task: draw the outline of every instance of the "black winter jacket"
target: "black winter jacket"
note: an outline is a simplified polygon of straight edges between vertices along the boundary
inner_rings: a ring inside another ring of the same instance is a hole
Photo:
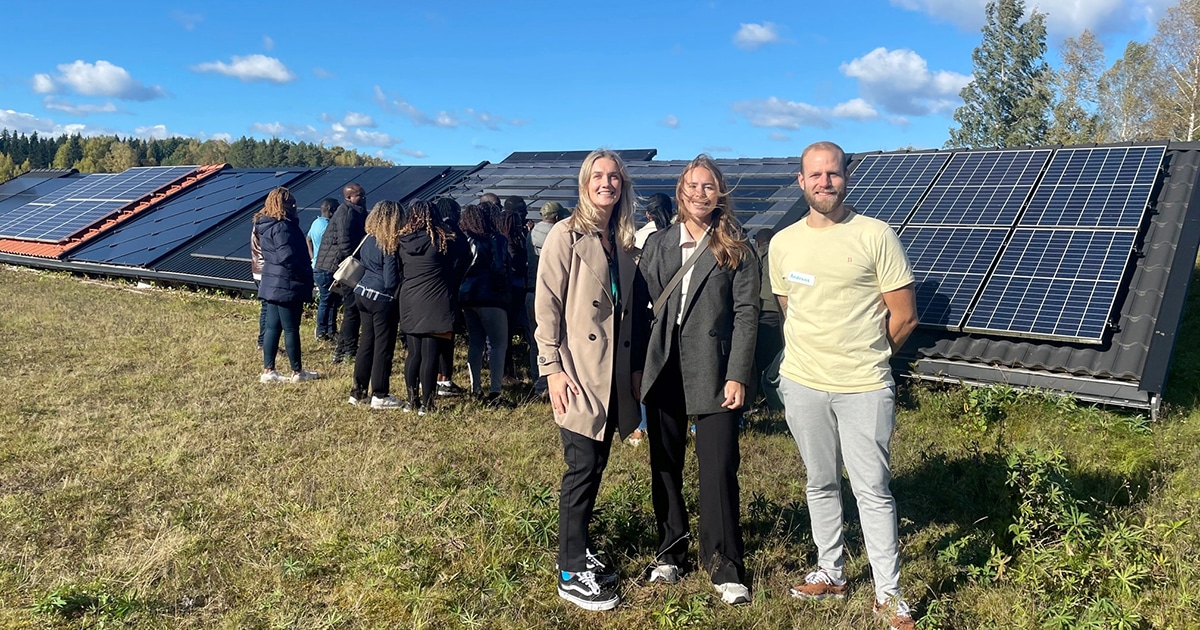
[[[254,229],[258,236],[262,260],[262,277],[259,288],[259,297],[266,301],[282,303],[311,301],[314,287],[312,269],[304,234],[295,215],[289,215],[283,221],[261,215],[255,222]]]
[[[407,334],[428,334],[452,332],[454,323],[453,296],[457,289],[463,258],[457,255],[460,249],[448,247],[445,254],[437,250],[428,232],[422,230],[405,235],[401,238],[398,249],[402,279],[400,290],[401,311],[399,328]]]
[[[344,259],[350,256],[365,236],[366,209],[348,202],[343,202],[331,217],[317,254],[316,268],[333,273]]]
[[[493,307],[506,308],[510,300],[509,274],[513,273],[505,239],[497,234],[487,238],[476,238],[468,234],[467,241],[470,247],[469,264],[459,290],[460,303],[461,307]]]

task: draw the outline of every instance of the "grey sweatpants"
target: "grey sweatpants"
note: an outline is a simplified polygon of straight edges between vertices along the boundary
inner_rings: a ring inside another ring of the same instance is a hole
[[[834,578],[843,578],[844,561],[843,516],[841,488],[841,468],[844,463],[858,505],[868,558],[872,569],[877,602],[900,597],[899,578],[898,523],[895,501],[890,490],[890,442],[894,426],[895,391],[891,386],[868,392],[847,394],[819,391],[782,376],[780,386],[788,426],[797,444],[807,471],[806,493],[813,538],[818,550],[818,564]]]

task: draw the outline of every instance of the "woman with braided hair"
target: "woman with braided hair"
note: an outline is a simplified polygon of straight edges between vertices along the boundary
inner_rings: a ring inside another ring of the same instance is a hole
[[[406,410],[416,409],[420,416],[432,410],[435,397],[439,356],[450,342],[454,324],[453,293],[466,261],[456,241],[456,234],[443,223],[440,212],[428,201],[416,201],[410,205],[407,223],[401,228],[398,248],[402,279],[399,295],[401,305],[400,328],[406,336],[407,357],[405,365],[405,377],[407,392]]]

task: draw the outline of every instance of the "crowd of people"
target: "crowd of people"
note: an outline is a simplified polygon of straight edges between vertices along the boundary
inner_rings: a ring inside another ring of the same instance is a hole
[[[349,183],[340,204],[327,198],[305,239],[289,190],[273,190],[253,223],[252,264],[262,303],[260,331],[264,383],[318,378],[301,367],[299,324],[303,305],[318,288],[316,338],[333,344],[333,362],[355,357],[350,404],[431,414],[438,397],[468,392],[487,405],[512,406],[503,389],[520,378],[520,348],[528,347],[530,389],[549,400],[560,437],[565,467],[560,490],[557,566],[558,596],[588,610],[609,610],[620,603],[618,574],[589,538],[589,527],[614,438],[649,441],[652,500],[659,540],[654,563],[643,577],[650,583],[677,583],[689,569],[691,538],[682,475],[690,434],[699,467],[698,566],[724,602],[736,606],[751,602],[740,521],[739,432],[756,399],[781,407],[807,472],[806,494],[819,563],[788,593],[806,599],[843,598],[849,590],[844,570],[841,477],[844,466],[857,502],[875,590],[875,610],[893,629],[914,629],[912,612],[900,594],[897,508],[890,490],[890,442],[895,419],[895,387],[888,361],[917,325],[912,269],[894,231],[846,206],[845,154],[835,143],[819,142],[804,149],[798,180],[811,211],[782,231],[758,230],[752,243],[734,213],[732,191],[717,162],[702,154],[682,169],[673,198],[659,193],[640,204],[625,166],[617,153],[600,149],[585,157],[578,174],[578,201],[570,213],[555,201],[542,204],[539,221],[528,221],[525,200],[488,193],[463,208],[450,198],[402,205],[385,199],[368,210],[363,187]],[[454,337],[466,331],[469,390],[452,381]],[[406,347],[404,398],[391,395],[390,376],[398,339]],[[333,278],[340,264],[353,256],[363,271],[353,286]],[[293,374],[285,378],[274,369],[281,334]],[[647,223],[634,229],[639,207]]]

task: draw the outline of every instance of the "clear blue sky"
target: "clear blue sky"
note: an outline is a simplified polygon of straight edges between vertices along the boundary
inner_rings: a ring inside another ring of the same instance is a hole
[[[811,141],[830,138],[852,151],[941,146],[971,69],[971,51],[979,43],[985,0],[698,1],[512,2],[228,2],[65,2],[21,2],[5,8],[7,30],[0,42],[0,126],[20,132],[179,136],[200,138],[277,137],[344,146],[406,164],[464,164],[500,160],[511,151],[657,148],[662,159],[685,159],[703,151],[722,158],[796,155]],[[1026,0],[1048,14],[1050,63],[1058,64],[1057,43],[1088,28],[1098,33],[1111,60],[1132,40],[1148,41],[1170,0]]]

